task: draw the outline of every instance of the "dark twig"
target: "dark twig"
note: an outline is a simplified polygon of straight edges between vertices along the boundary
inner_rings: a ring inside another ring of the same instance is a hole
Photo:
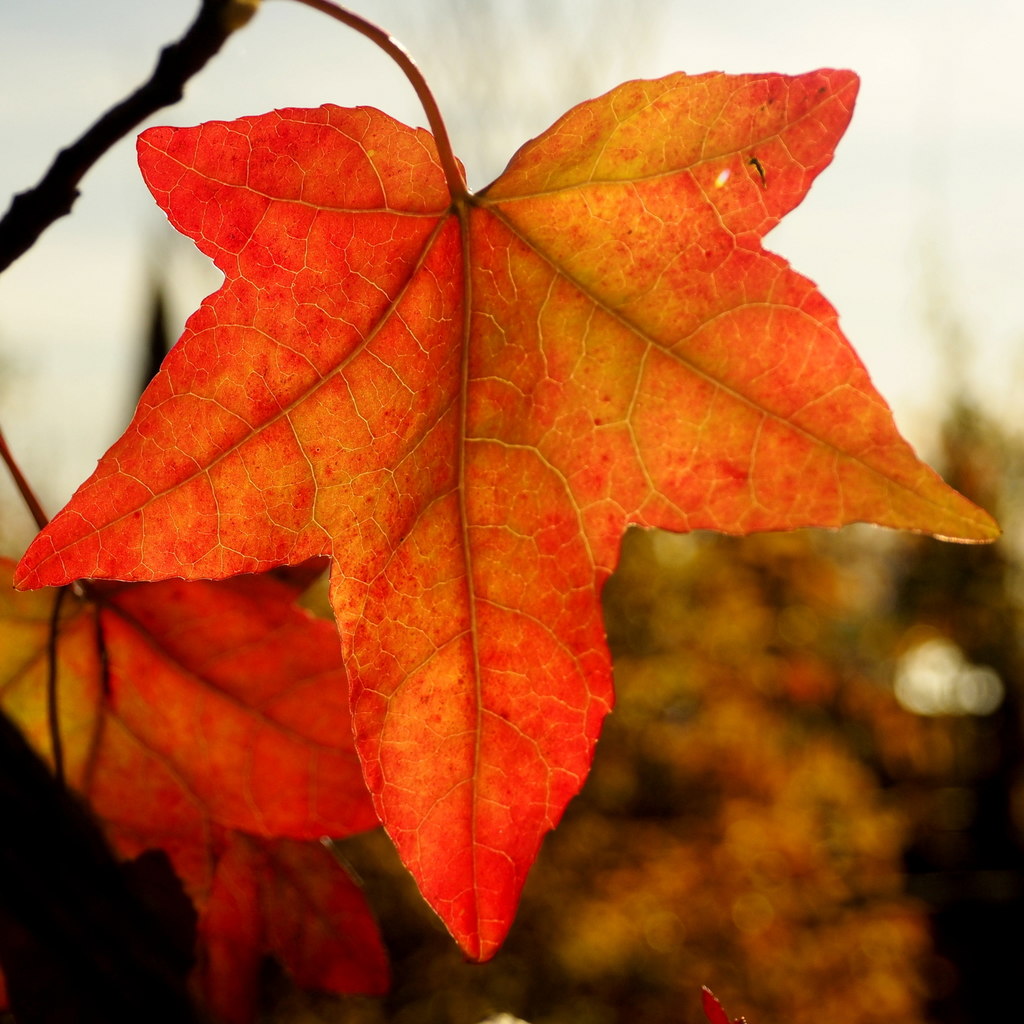
[[[58,645],[61,607],[68,591],[66,587],[61,587],[56,592],[51,613],[47,650],[48,654],[47,693],[47,716],[53,760],[54,774],[59,784],[63,786],[66,782],[63,751],[60,729],[58,696]]]
[[[149,80],[100,118],[81,138],[59,153],[43,178],[34,188],[16,195],[0,223],[0,273],[28,250],[48,226],[69,212],[79,193],[77,187],[83,176],[108,149],[160,108],[177,102],[182,98],[185,83],[217,53],[227,38],[256,8],[256,0],[201,0],[200,12],[182,38],[164,49]]]

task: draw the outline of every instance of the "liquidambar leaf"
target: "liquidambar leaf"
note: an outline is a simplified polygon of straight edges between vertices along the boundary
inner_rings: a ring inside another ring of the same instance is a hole
[[[102,588],[96,604],[68,597],[57,643],[60,723],[68,782],[86,797],[118,854],[130,858],[148,848],[165,849],[199,912],[199,985],[218,1018],[238,1024],[254,1019],[258,972],[263,955],[275,954],[300,983],[332,991],[380,993],[387,985],[387,959],[363,895],[318,841],[322,835],[343,837],[377,825],[353,747],[345,683],[333,627],[296,607],[297,588],[261,575],[216,583],[164,583]],[[0,582],[0,704],[44,756],[51,756],[46,703],[47,647],[54,593],[19,595]],[[9,579],[13,564],[0,559],[0,576]]]
[[[357,744],[378,812],[425,895],[471,958],[487,958],[502,941],[539,842],[583,782],[613,689],[598,600],[627,524],[736,533],[865,521],[968,540],[992,539],[995,524],[915,458],[815,286],[761,247],[760,238],[803,198],[848,123],[858,83],[850,72],[822,71],[797,77],[708,75],[629,83],[574,109],[515,156],[501,178],[477,196],[449,195],[431,136],[370,109],[287,110],[189,129],[153,128],[139,140],[142,173],[172,222],[219,265],[226,283],[197,310],[120,441],[22,559],[17,585],[29,588],[81,578],[220,577],[331,554],[332,594],[349,671]]]

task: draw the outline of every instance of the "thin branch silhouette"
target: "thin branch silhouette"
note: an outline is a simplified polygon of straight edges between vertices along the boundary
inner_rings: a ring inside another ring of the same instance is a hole
[[[177,102],[182,98],[185,84],[219,51],[226,40],[256,10],[256,3],[242,0],[201,0],[200,11],[182,38],[162,49],[153,73],[147,81],[93,124],[79,139],[58,153],[45,175],[35,187],[16,195],[0,223],[0,273],[31,248],[46,228],[70,211],[79,194],[78,185],[87,172],[105,152],[157,110]]]

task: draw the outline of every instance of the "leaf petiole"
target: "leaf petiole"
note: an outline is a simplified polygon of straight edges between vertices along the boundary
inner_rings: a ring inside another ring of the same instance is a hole
[[[438,155],[453,201],[466,200],[470,194],[463,172],[454,155],[446,127],[435,99],[420,70],[404,47],[388,33],[374,24],[329,0],[296,0],[341,22],[369,39],[388,54],[399,66],[414,89],[424,110],[437,147]]]
[[[38,527],[41,531],[48,524],[49,519],[16,462],[8,446],[2,431],[0,429],[0,458],[2,458],[13,478],[16,486]]]

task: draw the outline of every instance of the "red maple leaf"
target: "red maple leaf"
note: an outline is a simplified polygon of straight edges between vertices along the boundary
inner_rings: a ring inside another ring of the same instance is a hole
[[[142,171],[158,202],[225,274],[225,285],[196,311],[123,437],[24,556],[16,584],[31,587],[83,578],[224,577],[328,554],[332,557],[332,597],[349,672],[357,745],[378,813],[425,895],[471,958],[490,957],[508,929],[528,867],[585,776],[613,688],[598,599],[627,525],[743,532],[866,521],[961,539],[992,539],[995,524],[916,459],[815,286],[761,246],[761,237],[803,198],[848,123],[858,83],[850,72],[822,71],[796,77],[707,75],[628,83],[574,109],[518,152],[497,182],[475,196],[446,179],[432,137],[370,109],[287,110],[189,129],[153,128],[139,140]]]
[[[383,992],[387,983],[386,956],[362,894],[318,840],[323,836],[343,837],[377,825],[353,747],[345,684],[334,627],[295,606],[298,588],[268,575],[213,583],[165,583],[96,588],[96,602],[70,600],[59,630],[57,675],[63,757],[68,783],[85,795],[116,851],[126,859],[152,847],[165,850],[198,910],[199,954],[197,985],[219,1018],[240,1024],[254,1018],[259,967],[264,954],[274,954],[302,985],[337,992]],[[0,704],[41,752],[53,757],[47,710],[47,649],[53,593],[21,595],[0,587]],[[9,577],[13,564],[2,560],[0,570]]]

